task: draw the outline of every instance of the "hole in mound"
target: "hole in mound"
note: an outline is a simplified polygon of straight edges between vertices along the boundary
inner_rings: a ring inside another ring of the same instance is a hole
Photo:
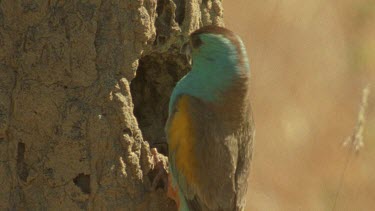
[[[132,81],[130,86],[134,104],[134,114],[138,121],[139,126],[142,131],[144,139],[149,142],[151,147],[156,147],[160,153],[167,155],[168,152],[166,138],[164,128],[168,115],[168,108],[169,98],[172,91],[177,82],[188,72],[188,65],[185,56],[177,54],[166,53],[162,54],[153,53],[140,59],[136,77]]]
[[[90,194],[91,191],[90,186],[90,175],[85,175],[87,174],[79,173],[78,176],[73,179],[74,184],[80,188],[82,192],[86,194]]]

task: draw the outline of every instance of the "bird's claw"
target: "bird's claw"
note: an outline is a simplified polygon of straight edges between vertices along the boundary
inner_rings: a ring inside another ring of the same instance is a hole
[[[167,165],[165,161],[160,157],[164,155],[159,154],[156,148],[151,148],[152,161],[153,165],[153,171],[157,173],[156,174],[152,181],[152,182],[151,186],[152,190],[156,190],[160,183],[160,181],[162,181],[164,190],[167,191],[168,187],[168,178]]]

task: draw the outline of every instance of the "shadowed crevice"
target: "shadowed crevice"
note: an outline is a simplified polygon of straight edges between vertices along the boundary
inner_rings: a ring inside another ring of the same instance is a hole
[[[154,44],[157,45],[164,45],[170,35],[171,31],[171,27],[170,24],[172,23],[173,19],[172,15],[174,11],[173,12],[173,7],[171,7],[170,2],[167,0],[158,0],[157,3],[156,11],[158,15],[155,22],[156,32],[156,38]]]
[[[24,182],[26,182],[29,175],[29,170],[26,163],[25,162],[25,144],[21,142],[19,142],[17,148],[17,173],[20,179]]]
[[[176,18],[175,18],[177,23],[181,26],[182,25],[185,18],[185,7],[186,1],[184,0],[174,0],[174,2],[176,5],[176,9],[175,14]]]
[[[86,194],[90,194],[91,193],[90,182],[90,175],[85,175],[87,174],[79,173],[78,176],[73,179],[74,184],[80,188],[82,192]]]
[[[154,45],[163,45],[178,31],[177,28],[183,24],[185,17],[186,3],[185,0],[178,1],[176,0],[158,0],[156,9],[157,17],[155,23],[156,33],[156,37]]]

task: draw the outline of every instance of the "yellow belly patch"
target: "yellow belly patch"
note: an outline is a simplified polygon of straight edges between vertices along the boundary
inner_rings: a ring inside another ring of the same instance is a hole
[[[196,167],[196,160],[194,154],[193,149],[195,142],[194,137],[195,139],[194,129],[192,126],[191,116],[189,116],[189,102],[188,104],[189,96],[181,96],[177,103],[177,109],[170,124],[168,133],[169,137],[169,150],[175,153],[175,160],[176,170],[184,176],[188,184],[196,184],[196,173],[195,175]]]

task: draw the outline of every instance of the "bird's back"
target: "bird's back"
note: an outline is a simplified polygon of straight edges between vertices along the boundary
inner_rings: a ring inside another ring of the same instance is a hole
[[[189,96],[183,96],[186,100],[188,104],[185,110],[177,111],[180,116],[182,112],[186,113],[189,118],[188,122],[189,126],[181,125],[173,130],[184,138],[175,141],[179,143],[179,148],[175,149],[173,144],[170,141],[171,149],[175,153],[173,156],[177,162],[183,162],[183,165],[171,161],[172,169],[178,169],[183,173],[183,177],[177,176],[181,190],[191,210],[240,210],[244,205],[244,199],[247,187],[247,179],[249,172],[252,153],[253,130],[254,130],[251,110],[247,92],[244,92],[244,96],[237,96],[232,98],[227,95],[226,102],[214,103],[205,102],[197,98]],[[188,137],[182,134],[187,130],[191,130],[187,133],[194,137]],[[172,129],[167,126],[167,131]],[[170,137],[173,142],[174,138]],[[187,159],[183,161],[179,160]]]

